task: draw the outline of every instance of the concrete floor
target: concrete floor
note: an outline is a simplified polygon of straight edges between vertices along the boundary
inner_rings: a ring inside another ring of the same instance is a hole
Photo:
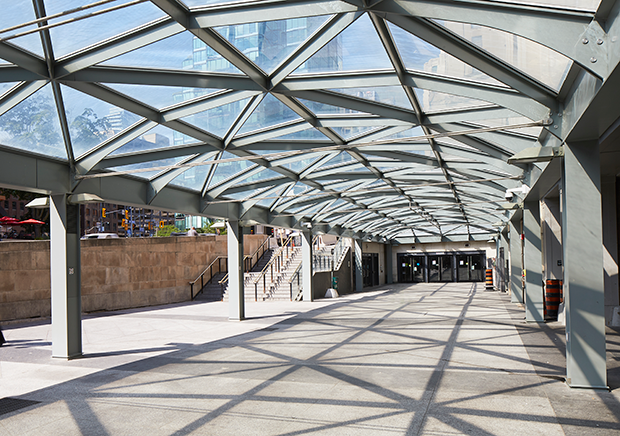
[[[51,359],[49,323],[5,325],[4,332],[10,346],[0,348],[0,435],[256,435],[546,435],[620,435],[620,334],[608,330],[608,368],[611,391],[571,390],[564,383],[564,328],[555,322],[541,326],[523,323],[523,310],[509,302],[507,295],[484,291],[484,284],[418,284],[387,286],[374,291],[310,303],[252,303],[247,306],[248,321],[228,322],[226,303],[192,303],[145,310],[135,310],[86,316],[83,322],[84,358],[68,361]],[[2,405],[11,406],[10,398],[33,401],[25,408],[2,414]]]

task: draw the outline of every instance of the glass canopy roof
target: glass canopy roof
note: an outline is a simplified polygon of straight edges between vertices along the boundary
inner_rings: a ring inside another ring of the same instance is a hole
[[[266,224],[298,226],[308,222],[321,231],[345,231],[382,240],[466,240],[491,236],[508,215],[501,207],[507,190],[521,187],[533,166],[507,164],[507,159],[526,148],[540,145],[540,138],[555,133],[546,120],[556,109],[561,95],[579,71],[596,76],[596,66],[574,57],[571,44],[561,41],[562,16],[591,20],[599,2],[595,0],[497,1],[462,2],[340,1],[106,0],[89,3],[78,0],[39,0],[8,3],[0,21],[0,146],[61,161],[75,170],[75,184],[106,178],[146,184],[145,206],[166,207],[155,200],[164,192],[189,192],[201,197],[202,213]],[[514,15],[536,24],[518,27]],[[171,200],[170,209],[183,208]]]

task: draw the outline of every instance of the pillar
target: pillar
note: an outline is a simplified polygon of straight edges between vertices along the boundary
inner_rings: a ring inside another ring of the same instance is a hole
[[[393,284],[393,254],[392,245],[388,242],[385,246],[385,255],[384,253],[385,260],[386,282],[386,284]]]
[[[530,201],[524,203],[523,217],[524,233],[524,251],[525,281],[525,296],[526,322],[544,322],[542,275],[541,231],[540,228],[540,209],[538,200]]]
[[[521,232],[520,230],[521,224],[519,220],[518,227],[512,221],[510,224],[510,278],[511,302],[516,303],[524,303],[523,295],[522,276],[523,265],[522,264],[522,247]]]
[[[239,321],[245,319],[244,279],[243,252],[243,228],[239,225],[239,221],[227,221],[228,264],[229,284],[228,288],[229,300],[229,320],[235,320]]]
[[[602,232],[600,161],[598,141],[565,144],[564,168],[562,198],[563,203],[562,218],[562,233],[564,269],[564,291],[566,322],[567,384],[572,387],[597,388],[606,388],[607,379],[606,368],[605,318],[604,309],[604,276]]]
[[[353,253],[354,257],[355,269],[354,267],[355,273],[355,292],[361,292],[363,289],[362,263],[362,241],[358,239],[353,239],[354,251]]]
[[[52,356],[58,358],[71,359],[82,355],[81,308],[81,283],[79,211],[79,206],[68,204],[66,194],[50,195],[50,228],[51,238],[50,242],[51,290],[52,346]]]
[[[543,241],[543,250],[544,280],[550,279],[563,280],[563,270],[561,232],[561,218],[559,197],[550,197],[543,200],[541,206],[541,226]]]
[[[303,302],[313,302],[313,258],[312,235],[311,230],[305,230],[301,232],[302,240],[302,274],[303,296]]]
[[[617,180],[615,174],[601,178],[602,200],[602,218],[603,242],[604,248],[603,252],[605,301],[605,319],[606,325],[613,325],[614,318],[614,310],[618,311],[618,306],[620,306],[618,274],[618,261],[617,224],[617,186],[616,184]],[[618,326],[618,316],[615,317],[616,322],[614,326]]]

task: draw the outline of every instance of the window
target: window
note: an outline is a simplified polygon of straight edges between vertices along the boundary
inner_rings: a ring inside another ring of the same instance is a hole
[[[12,203],[12,206],[13,210],[17,210],[17,204],[14,200]]]

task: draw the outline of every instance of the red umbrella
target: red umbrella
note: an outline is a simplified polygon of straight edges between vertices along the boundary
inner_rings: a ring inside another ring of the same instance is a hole
[[[29,219],[19,222],[17,223],[21,225],[24,224],[45,224],[45,222],[33,219]]]
[[[0,224],[17,224],[20,222],[16,219],[11,217],[1,217],[0,220]]]

